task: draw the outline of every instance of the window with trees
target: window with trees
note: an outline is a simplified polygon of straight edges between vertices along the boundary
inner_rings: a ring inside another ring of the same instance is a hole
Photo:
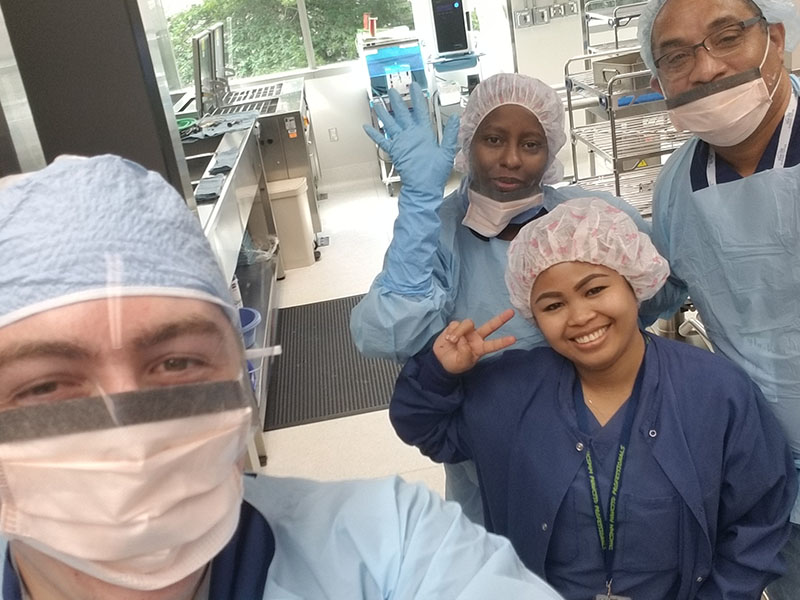
[[[190,85],[193,79],[191,37],[220,21],[225,23],[229,66],[233,68],[237,78],[251,77],[309,67],[315,67],[355,59],[357,55],[355,40],[357,32],[363,28],[363,14],[367,13],[378,19],[378,27],[385,28],[404,25],[413,28],[411,0],[205,0],[194,3],[190,0],[162,0],[168,20],[178,71],[183,85]],[[309,39],[304,40],[304,27],[309,33]]]

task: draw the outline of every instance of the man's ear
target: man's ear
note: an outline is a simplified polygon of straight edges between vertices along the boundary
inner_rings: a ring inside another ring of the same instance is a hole
[[[660,82],[656,77],[651,77],[650,82],[650,87],[655,90],[659,93],[663,95],[664,95]]]
[[[781,54],[785,51],[785,27],[783,23],[768,24],[768,29],[771,43],[775,44]],[[782,55],[780,60],[783,60]]]

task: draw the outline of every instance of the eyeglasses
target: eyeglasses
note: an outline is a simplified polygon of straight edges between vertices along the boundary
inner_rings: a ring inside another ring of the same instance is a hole
[[[722,28],[710,34],[699,43],[670,51],[655,60],[655,66],[665,77],[676,78],[685,75],[691,71],[695,65],[697,48],[703,47],[712,57],[721,58],[734,52],[744,43],[747,31],[750,27],[766,19],[762,16],[757,16]]]

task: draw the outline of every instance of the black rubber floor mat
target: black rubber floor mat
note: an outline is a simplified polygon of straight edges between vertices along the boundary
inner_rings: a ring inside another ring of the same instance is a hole
[[[364,358],[357,350],[350,337],[349,318],[351,310],[363,296],[359,295],[330,301],[281,309],[277,313],[276,341],[282,346],[282,354],[273,360],[269,377],[265,430],[271,430],[382,409],[388,406],[400,366],[392,361]]]

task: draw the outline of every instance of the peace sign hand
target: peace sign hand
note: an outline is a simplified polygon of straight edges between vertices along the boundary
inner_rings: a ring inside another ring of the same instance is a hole
[[[444,369],[454,375],[466,372],[476,365],[480,358],[485,355],[508,347],[515,343],[516,337],[510,336],[489,340],[485,339],[496,331],[512,318],[514,314],[513,309],[508,309],[502,313],[492,318],[480,327],[476,329],[472,320],[452,321],[435,340],[433,350],[435,355]]]

